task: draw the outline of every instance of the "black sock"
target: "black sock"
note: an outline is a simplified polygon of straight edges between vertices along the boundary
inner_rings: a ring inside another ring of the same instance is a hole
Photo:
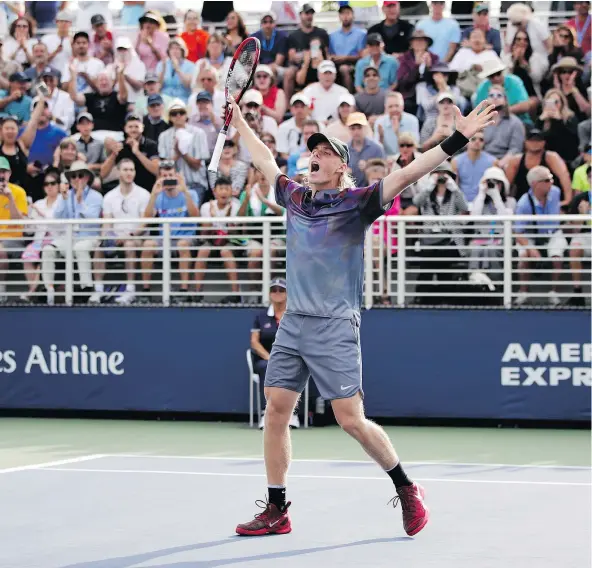
[[[392,480],[396,488],[404,486],[408,486],[412,485],[412,481],[410,481],[403,469],[400,463],[392,469],[386,472]]]
[[[286,488],[278,486],[268,486],[269,504],[274,504],[279,510],[283,510],[286,504]]]

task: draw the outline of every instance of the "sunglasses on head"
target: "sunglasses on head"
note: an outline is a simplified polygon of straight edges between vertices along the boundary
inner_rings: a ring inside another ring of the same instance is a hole
[[[273,286],[275,287],[271,287],[270,291],[273,293],[282,293],[286,291],[284,288],[277,286]]]
[[[81,179],[85,178],[88,174],[84,172],[76,172],[71,174],[70,175],[70,179]]]

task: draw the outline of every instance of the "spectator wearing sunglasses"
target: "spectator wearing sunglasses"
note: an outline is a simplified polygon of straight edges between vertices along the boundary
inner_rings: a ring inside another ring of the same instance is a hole
[[[136,172],[134,163],[130,158],[125,158],[119,163],[120,184],[105,194],[103,202],[103,219],[133,219],[142,218],[150,199],[150,192],[134,183]],[[122,247],[125,255],[126,283],[125,291],[114,302],[124,305],[131,304],[135,300],[136,280],[135,272],[139,248],[141,244],[141,238],[145,231],[144,223],[126,223],[104,224],[102,226],[102,247],[109,250],[108,257],[115,253],[113,249]],[[104,251],[100,249],[95,252],[95,278],[98,283],[102,282],[105,270]],[[97,293],[98,297],[92,299],[100,302],[102,291]]]
[[[494,165],[496,157],[484,151],[485,135],[481,132],[477,132],[470,140],[466,151],[454,157],[450,165],[457,175],[457,184],[465,196],[467,203],[471,204],[477,196],[479,192],[479,184],[486,170]]]
[[[546,215],[559,215],[561,211],[561,191],[554,183],[554,179],[550,170],[543,166],[536,166],[530,170],[527,176],[527,181],[530,187],[527,193],[520,198],[516,207],[516,215],[536,215],[537,221],[523,221],[515,223],[514,231],[517,235],[517,244],[520,261],[518,267],[521,283],[520,290],[515,300],[517,306],[523,305],[527,299],[527,290],[534,262],[541,259],[543,250],[553,264],[552,281],[552,288],[549,294],[549,303],[554,307],[561,303],[556,291],[556,287],[561,273],[564,252],[568,246],[567,241],[562,231],[559,221],[539,221]]]
[[[355,95],[356,108],[361,112],[365,114],[372,128],[376,118],[384,113],[385,99],[387,89],[380,88],[380,77],[378,69],[370,64],[363,71],[363,89]]]
[[[590,102],[586,96],[586,88],[581,79],[583,69],[573,57],[565,57],[552,67],[554,86],[562,92],[567,99],[569,107],[574,113],[578,122],[583,121],[589,117],[591,108]]]
[[[34,139],[37,127],[37,118],[43,108],[40,107],[19,137],[19,124],[16,117],[10,116],[3,118],[0,127],[0,155],[8,160],[11,167],[11,171],[10,182],[25,188],[29,179],[27,174],[29,150]],[[31,194],[32,197],[38,197]]]
[[[54,214],[54,219],[97,219],[97,224],[86,224],[75,227],[73,250],[78,267],[81,293],[90,294],[89,301],[93,298],[93,279],[91,253],[99,245],[100,229],[99,220],[101,213],[103,199],[100,193],[90,187],[94,178],[94,174],[83,161],[76,161],[65,175],[72,189],[60,189],[60,195]],[[66,238],[59,238],[43,247],[42,264],[42,271],[43,281],[47,291],[47,303],[53,306],[55,298],[55,265],[58,257],[64,258],[70,244]],[[97,284],[96,292],[102,292],[102,284]]]
[[[474,104],[477,105],[488,97],[491,88],[495,86],[503,88],[507,100],[508,110],[519,118],[527,125],[532,125],[532,121],[528,113],[538,106],[538,98],[529,96],[521,79],[515,75],[505,72],[506,66],[499,60],[487,60],[482,63],[483,71],[478,75],[482,82],[478,87],[476,93],[476,98]]]
[[[379,88],[386,90],[396,90],[397,80],[397,73],[399,66],[397,59],[390,55],[384,54],[384,41],[379,33],[374,33],[367,36],[367,49],[368,55],[358,60],[355,67],[355,86],[356,92],[360,93],[364,90],[365,70],[369,67],[374,68],[379,76]]]
[[[581,48],[576,45],[576,37],[573,29],[566,25],[560,25],[553,31],[553,46],[552,50],[548,56],[549,70],[561,59],[565,57],[572,57],[579,62],[583,61],[584,54]],[[542,85],[543,92],[553,84],[553,73],[549,71]]]
[[[285,278],[273,278],[270,284],[270,304],[268,308],[262,310],[256,315],[251,332],[250,344],[254,370],[259,377],[259,387],[263,412],[259,424],[259,429],[264,429],[264,412],[266,400],[264,390],[265,375],[272,347],[282,318],[286,310],[287,296],[287,288]],[[300,423],[296,412],[290,421],[290,427],[299,427]]]
[[[273,71],[271,67],[261,63],[256,70],[254,84],[254,88],[261,93],[263,100],[261,111],[263,115],[273,118],[278,124],[283,121],[287,106],[286,97],[284,91],[275,85],[275,81]]]

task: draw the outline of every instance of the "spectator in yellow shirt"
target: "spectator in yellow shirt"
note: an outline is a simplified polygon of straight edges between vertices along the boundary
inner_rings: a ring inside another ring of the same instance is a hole
[[[19,258],[24,248],[22,226],[6,225],[1,224],[1,220],[15,220],[22,219],[27,216],[28,210],[27,198],[24,189],[17,185],[9,183],[11,168],[7,159],[2,156],[0,160],[0,301],[4,301],[6,272],[9,267],[9,259]]]
[[[589,144],[584,153],[583,154],[584,163],[573,171],[572,188],[575,191],[589,191],[591,188],[590,175],[592,164],[592,149]]]

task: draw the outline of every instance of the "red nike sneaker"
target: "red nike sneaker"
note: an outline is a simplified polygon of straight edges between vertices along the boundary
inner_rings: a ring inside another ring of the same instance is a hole
[[[265,501],[257,500],[256,502],[257,506],[264,509],[262,513],[256,514],[253,520],[247,523],[238,525],[236,529],[237,534],[243,536],[260,536],[270,534],[286,534],[291,532],[291,524],[288,512],[291,502],[287,502],[282,511],[275,505]]]
[[[421,485],[414,483],[412,485],[400,487],[396,490],[398,495],[389,501],[395,508],[400,500],[401,503],[404,529],[409,536],[413,536],[420,532],[426,525],[429,519],[429,511],[424,502],[425,491]]]

